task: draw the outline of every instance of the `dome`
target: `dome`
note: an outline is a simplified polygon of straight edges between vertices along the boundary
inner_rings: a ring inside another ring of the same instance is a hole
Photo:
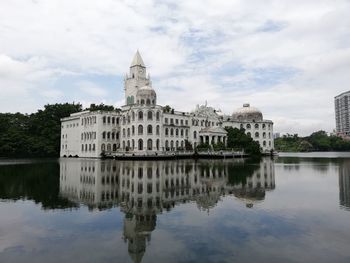
[[[263,120],[263,116],[261,111],[258,109],[254,107],[251,107],[250,104],[244,104],[242,108],[240,108],[233,113],[232,115],[234,120],[243,121],[261,121]]]
[[[140,88],[139,88],[136,95],[137,103],[139,104],[156,105],[156,93],[154,89],[152,87],[148,86],[144,86]]]

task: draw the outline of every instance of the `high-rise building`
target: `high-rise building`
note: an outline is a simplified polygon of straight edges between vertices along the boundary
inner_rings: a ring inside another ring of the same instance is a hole
[[[350,91],[347,91],[335,97],[335,112],[336,128],[336,132],[339,134],[346,135],[350,135],[350,111],[349,107],[350,101]]]

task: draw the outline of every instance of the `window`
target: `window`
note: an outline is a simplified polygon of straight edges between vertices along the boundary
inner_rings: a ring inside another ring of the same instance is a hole
[[[259,124],[255,124],[255,129],[259,129]]]
[[[156,114],[156,120],[159,121],[160,119],[160,114],[159,110]]]
[[[194,131],[193,134],[194,139],[198,138],[197,137],[197,131]]]
[[[153,112],[152,111],[148,111],[147,115],[147,119],[150,120],[154,119],[153,118]]]
[[[143,127],[144,126],[140,125],[138,127],[138,135],[142,135],[143,133]]]
[[[259,133],[257,131],[255,134],[255,138],[259,138]]]
[[[105,139],[106,139],[106,132],[103,132],[102,134],[102,138]]]
[[[168,124],[168,118],[165,118],[165,124]]]
[[[168,128],[165,128],[165,136],[168,136],[169,132]]]
[[[132,126],[132,135],[136,134],[135,133],[135,128],[133,124]]]
[[[170,130],[170,136],[173,136],[174,135],[174,131],[172,127]]]
[[[158,124],[156,127],[156,135],[159,135],[160,133],[160,127]]]
[[[251,125],[249,124],[247,124],[246,127],[247,129],[251,129]]]
[[[141,110],[138,114],[138,118],[139,120],[143,120],[143,113]]]
[[[153,144],[151,139],[148,139],[147,144],[147,150],[152,150]]]
[[[151,133],[153,132],[152,125],[148,125],[147,128],[147,133],[149,134],[153,134]]]
[[[139,139],[138,144],[138,150],[143,150],[143,140],[141,139]]]
[[[103,124],[107,123],[106,122],[106,117],[104,115],[103,120]]]

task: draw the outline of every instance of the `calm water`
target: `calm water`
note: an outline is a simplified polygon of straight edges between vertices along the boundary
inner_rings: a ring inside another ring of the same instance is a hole
[[[273,160],[265,159],[258,162],[238,160],[195,161],[190,160],[170,161],[106,161],[81,159],[41,160],[0,160],[0,262],[254,262],[350,262],[350,155],[335,155],[330,156],[314,155],[294,157],[290,154]]]

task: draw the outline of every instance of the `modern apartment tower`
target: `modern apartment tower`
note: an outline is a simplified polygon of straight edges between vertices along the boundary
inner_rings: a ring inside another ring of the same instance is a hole
[[[344,92],[339,95],[335,97],[335,110],[336,128],[336,132],[341,135],[350,135],[350,111],[349,107],[350,103],[350,91],[346,91],[348,92]]]

